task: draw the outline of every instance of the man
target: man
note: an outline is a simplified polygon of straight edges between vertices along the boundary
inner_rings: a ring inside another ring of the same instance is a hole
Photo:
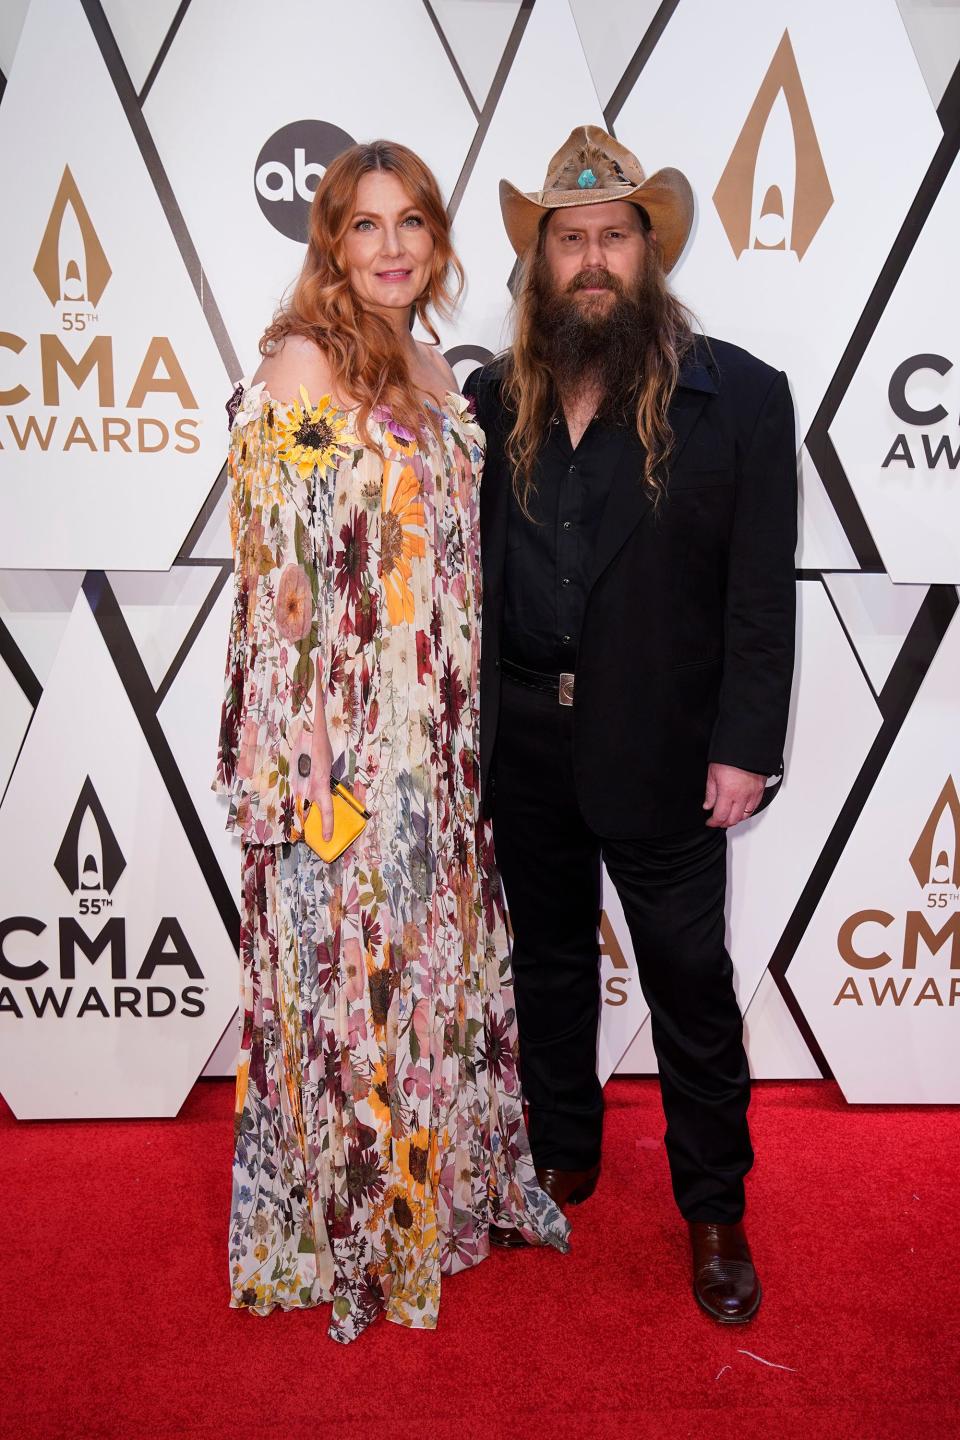
[[[692,334],[688,315],[664,281],[690,235],[694,198],[685,176],[667,168],[647,180],[636,158],[600,128],[576,129],[552,161],[543,190],[526,196],[504,180],[500,189],[504,225],[521,261],[514,344],[466,383],[489,442],[481,496],[484,591],[481,710],[481,777],[514,932],[513,969],[531,1144],[541,1183],[560,1204],[588,1199],[599,1177],[603,1102],[596,1071],[602,860],[617,890],[629,926],[657,1053],[674,1196],[692,1234],[694,1296],[719,1321],[748,1321],[760,1304],[760,1288],[742,1225],[745,1177],[753,1158],[747,1122],[749,1076],[724,929],[726,831],[762,807],[766,778],[780,774],[793,666],[797,497],[794,416],[786,378],[740,348]],[[514,1245],[519,1235],[504,1229],[493,1238]]]

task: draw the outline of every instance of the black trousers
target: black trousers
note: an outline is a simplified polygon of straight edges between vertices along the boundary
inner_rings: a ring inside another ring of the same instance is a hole
[[[586,1169],[600,1160],[604,1101],[595,1067],[600,1005],[598,925],[602,903],[601,860],[618,892],[634,947],[642,990],[649,1007],[666,1123],[665,1140],[676,1201],[686,1220],[725,1223],[742,1218],[745,1178],[753,1159],[747,1120],[750,1084],[730,957],[725,947],[726,832],[707,828],[654,839],[608,839],[593,833],[582,817],[576,800],[572,764],[573,709],[504,677],[494,765],[493,835],[514,936],[513,965],[523,1082],[534,1161],[539,1168]]]

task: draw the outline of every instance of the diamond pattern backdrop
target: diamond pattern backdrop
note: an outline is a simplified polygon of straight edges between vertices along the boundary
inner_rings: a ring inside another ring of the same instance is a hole
[[[605,123],[652,169],[670,163],[687,171],[697,195],[695,232],[673,280],[706,327],[787,370],[797,403],[802,498],[797,678],[783,794],[732,840],[729,933],[756,1076],[837,1076],[850,1100],[960,1101],[960,1049],[950,1039],[960,1000],[960,807],[949,802],[960,782],[957,585],[960,580],[960,359],[952,251],[958,216],[960,7],[927,0],[878,0],[868,9],[804,0],[368,0],[349,8],[322,0],[160,0],[9,0],[0,10],[0,185],[8,199],[0,256],[6,283],[0,326],[0,440],[4,509],[0,585],[0,1087],[19,1115],[174,1113],[197,1073],[230,1073],[235,1045],[238,854],[211,790],[230,587],[222,406],[236,377],[256,366],[258,336],[302,260],[299,228],[322,167],[352,138],[392,135],[423,153],[445,191],[470,288],[442,343],[459,377],[507,341],[513,255],[500,224],[496,188],[502,174],[531,190],[574,124]],[[648,1024],[621,915],[611,895],[603,928],[601,1071],[654,1069]],[[83,832],[99,869],[71,889],[55,861]],[[66,172],[80,200],[43,248]],[[308,87],[294,78],[298,59],[313,54]],[[116,852],[128,873],[107,885]]]

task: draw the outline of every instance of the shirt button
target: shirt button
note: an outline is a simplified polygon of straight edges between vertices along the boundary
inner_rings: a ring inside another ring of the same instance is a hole
[[[562,528],[567,532],[571,527],[571,521],[565,521]]]
[[[571,643],[572,637],[568,634],[562,635],[562,641],[565,645]]]
[[[565,577],[562,580],[562,586],[569,586],[570,582],[569,578]]]

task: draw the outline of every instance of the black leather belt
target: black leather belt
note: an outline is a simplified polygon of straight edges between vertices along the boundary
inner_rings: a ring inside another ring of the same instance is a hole
[[[500,668],[503,675],[513,682],[534,690],[552,694],[562,706],[572,706],[574,701],[574,689],[575,677],[573,673],[567,672],[552,674],[536,671],[503,658]]]

